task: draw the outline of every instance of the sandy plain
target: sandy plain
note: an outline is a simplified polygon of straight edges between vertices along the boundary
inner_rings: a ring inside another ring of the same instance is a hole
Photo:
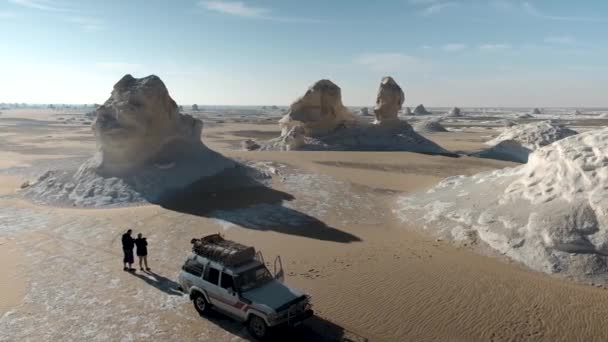
[[[300,330],[280,340],[407,341],[608,341],[605,318],[608,314],[608,292],[601,287],[591,286],[536,273],[498,256],[479,255],[468,246],[437,240],[417,227],[402,224],[392,213],[397,195],[422,191],[451,175],[468,174],[516,165],[512,163],[466,157],[456,158],[399,152],[242,152],[237,147],[244,138],[268,138],[278,135],[277,125],[268,120],[205,120],[204,143],[230,157],[265,164],[277,170],[271,186],[262,190],[219,193],[210,198],[201,197],[189,208],[170,209],[152,205],[109,209],[77,209],[36,205],[21,197],[18,190],[23,181],[32,180],[47,169],[76,165],[95,150],[94,140],[85,120],[65,123],[66,114],[60,111],[20,110],[13,115],[5,111],[0,118],[0,254],[3,271],[0,276],[0,341],[126,340],[237,341],[251,339],[243,326],[219,315],[201,319],[186,297],[176,290],[175,278],[190,248],[189,239],[218,231],[237,241],[257,247],[269,261],[281,254],[289,283],[311,294],[317,315]],[[120,235],[129,227],[148,236],[152,273],[124,273],[121,264]],[[460,131],[426,135],[444,147],[456,151],[474,151],[498,129],[470,125]]]

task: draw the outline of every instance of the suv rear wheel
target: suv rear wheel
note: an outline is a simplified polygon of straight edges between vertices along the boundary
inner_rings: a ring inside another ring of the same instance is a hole
[[[249,320],[248,323],[248,329],[251,335],[257,339],[261,340],[268,336],[268,327],[263,319],[258,316],[254,315],[252,315]]]
[[[195,292],[192,297],[193,303],[195,308],[200,315],[203,315],[207,313],[209,309],[209,304],[201,293],[197,292]]]

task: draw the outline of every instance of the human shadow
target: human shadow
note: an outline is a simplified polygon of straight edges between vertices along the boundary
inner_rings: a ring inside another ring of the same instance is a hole
[[[179,290],[180,285],[174,281],[170,279],[158,274],[151,271],[146,271],[142,273],[130,272],[129,273],[138,278],[142,280],[149,285],[154,287],[163,292],[169,295],[179,296],[183,296],[185,294]]]
[[[232,169],[215,176],[203,179],[189,186],[187,190],[176,192],[162,198],[158,204],[167,209],[183,213],[204,217],[214,218],[235,224],[246,228],[260,230],[270,230],[282,233],[335,242],[346,243],[361,241],[359,237],[330,226],[316,218],[283,205],[286,202],[292,201],[295,197],[291,194],[273,189],[259,182],[254,181],[250,178],[243,178],[243,175]]]

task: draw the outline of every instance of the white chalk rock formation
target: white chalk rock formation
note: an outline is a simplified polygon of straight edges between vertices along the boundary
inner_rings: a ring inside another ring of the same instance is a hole
[[[412,115],[412,112],[410,107],[405,107],[403,114],[407,116]]]
[[[414,129],[418,132],[423,133],[429,133],[448,132],[448,130],[442,125],[441,124],[439,120],[435,119],[429,119],[431,120],[427,120],[421,121],[419,122],[414,125]]]
[[[541,114],[541,113],[540,109],[536,108],[534,108],[531,113],[532,115],[536,115]]]
[[[343,105],[341,95],[341,89],[331,81],[325,79],[316,82],[313,86],[308,89],[304,96],[292,103],[289,111],[279,122],[281,129],[282,135],[287,134],[294,126],[300,126],[304,129],[305,135],[313,137],[328,134],[337,129],[343,127],[348,127],[356,124],[357,120],[355,116]]]
[[[177,105],[170,96],[163,82],[155,75],[135,80],[131,75],[125,75],[115,86],[109,99],[100,107],[96,111],[96,119],[92,125],[101,155],[101,171],[110,175],[128,174],[142,165],[163,154],[167,155],[179,151],[179,146],[198,146],[200,142],[203,123],[189,115],[180,114]]]
[[[301,98],[292,104],[290,112],[279,121],[282,133],[280,137],[261,143],[261,150],[307,150],[360,151],[407,151],[434,154],[452,154],[431,141],[416,133],[408,123],[397,118],[399,107],[403,102],[402,92],[391,79],[385,78],[378,95],[378,117],[382,121],[378,124],[371,124],[364,120],[356,120],[354,116],[348,112],[342,104],[340,88],[331,82],[326,80],[319,81]]]
[[[534,118],[534,116],[528,113],[524,113],[519,115],[516,117],[519,119],[527,119]]]
[[[359,112],[359,115],[364,116],[370,116],[370,115],[369,111],[367,107],[362,107]]]
[[[472,155],[477,157],[502,160],[518,162],[524,163],[528,161],[528,157],[530,153],[540,148],[570,136],[577,134],[577,132],[549,121],[543,121],[526,124],[518,125],[506,128],[500,135],[485,143],[491,147],[473,154]]]
[[[427,111],[423,104],[419,104],[414,110],[414,115],[428,115],[432,113],[428,111]]]
[[[377,124],[391,124],[399,121],[398,114],[401,109],[405,99],[404,93],[400,86],[396,83],[392,77],[387,76],[382,79],[378,92],[376,100],[376,105],[374,109]]]
[[[576,116],[581,115],[582,115],[582,112],[578,110],[575,110],[573,114]]]
[[[462,116],[461,111],[461,109],[457,107],[455,107],[451,109],[447,114],[448,117],[460,117]]]
[[[563,273],[570,276],[586,278],[600,275],[605,281],[608,269],[608,190],[608,128],[587,132],[566,138],[544,147],[531,154],[527,164],[519,167],[481,173],[470,177],[460,176],[448,178],[425,193],[404,197],[399,200],[401,208],[398,213],[401,219],[409,225],[413,221],[441,236],[474,245],[488,246],[497,251],[536,270],[549,273]]]
[[[115,86],[109,99],[96,110],[96,119],[92,126],[97,140],[98,152],[90,159],[81,165],[76,172],[69,170],[49,171],[34,184],[26,189],[26,195],[43,202],[59,202],[81,206],[119,205],[146,200],[157,201],[174,192],[183,190],[194,183],[218,174],[227,169],[240,170],[240,165],[207,148],[201,141],[202,122],[188,115],[179,114],[177,105],[171,98],[163,82],[156,75],[138,79],[126,74]],[[238,180],[236,176],[230,183],[237,184]]]

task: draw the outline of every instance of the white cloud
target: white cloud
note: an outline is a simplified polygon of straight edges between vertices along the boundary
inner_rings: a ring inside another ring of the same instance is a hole
[[[598,18],[586,17],[561,16],[549,15],[542,12],[529,2],[522,2],[522,6],[525,12],[530,15],[538,18],[557,21],[604,21]]]
[[[33,9],[45,11],[58,12],[66,12],[71,11],[67,8],[61,6],[54,1],[48,0],[8,0],[12,3],[21,6]]]
[[[511,45],[507,44],[484,44],[479,46],[479,49],[488,51],[503,50],[510,49],[511,47]]]
[[[438,3],[433,3],[428,6],[420,12],[421,14],[426,15],[430,15],[438,13],[448,8],[457,6],[457,3],[453,2],[436,2]]]
[[[78,17],[73,17],[67,18],[68,21],[79,25],[83,30],[88,31],[97,31],[104,30],[105,28],[104,22],[101,20],[96,18],[86,17],[82,17],[76,16]]]
[[[556,36],[546,37],[544,40],[545,43],[552,44],[572,44],[576,41],[573,37],[564,35],[566,36]]]
[[[428,45],[424,45],[422,46],[421,47],[421,48],[427,50],[432,48],[432,46]]]
[[[282,16],[274,16],[271,9],[267,8],[251,6],[241,1],[234,1],[214,0],[212,1],[201,1],[197,4],[206,10],[228,15],[240,17],[273,21],[281,22],[300,23],[318,23],[322,21],[316,19]]]
[[[399,53],[366,53],[360,55],[355,58],[355,63],[368,67],[370,70],[378,72],[414,71],[419,71],[425,68],[427,64],[412,56]]]
[[[208,10],[230,15],[253,18],[262,18],[267,15],[272,11],[266,8],[249,6],[243,2],[237,1],[202,1],[198,4]]]
[[[449,43],[451,44],[447,44],[442,47],[444,51],[460,51],[465,49],[466,47],[466,45],[458,43]]]

